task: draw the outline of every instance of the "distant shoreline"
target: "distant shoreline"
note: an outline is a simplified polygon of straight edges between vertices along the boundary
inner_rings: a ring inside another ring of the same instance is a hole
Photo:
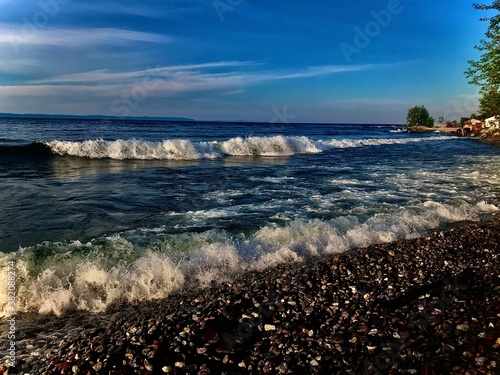
[[[66,119],[75,120],[112,120],[135,121],[172,121],[187,122],[210,123],[227,123],[250,124],[276,124],[273,122],[266,121],[234,120],[210,120],[196,119],[184,117],[170,117],[136,116],[120,117],[122,116],[90,115],[73,115],[51,114],[26,114],[0,113],[0,119],[49,119],[62,120]],[[291,124],[296,125],[304,124],[311,125],[319,124],[323,125],[327,124],[338,125],[348,125],[359,126],[366,125],[381,126],[404,127],[401,123],[365,123],[331,122],[291,122],[285,123],[275,122],[279,125]]]
[[[46,114],[22,114],[4,113],[0,113],[0,118],[10,118],[33,119],[63,119],[86,120],[130,120],[153,121],[197,121],[191,118],[177,117],[161,117],[139,116],[132,116],[120,117],[116,116],[94,115],[68,115]]]

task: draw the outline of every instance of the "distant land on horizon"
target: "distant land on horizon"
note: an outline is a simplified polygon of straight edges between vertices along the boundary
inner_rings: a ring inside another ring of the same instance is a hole
[[[131,121],[135,120],[148,121],[187,121],[212,123],[216,122],[229,123],[265,123],[257,121],[237,120],[230,121],[226,120],[198,120],[190,118],[180,117],[166,117],[144,116],[118,116],[96,115],[73,115],[51,114],[24,114],[4,113],[0,113],[0,118],[13,118],[36,119],[69,119],[92,120],[126,120]],[[328,123],[322,122],[303,122],[294,124],[331,124],[354,125],[378,125],[399,126],[403,126],[406,124],[396,123],[352,123],[332,122]]]
[[[120,117],[116,116],[96,115],[73,115],[51,114],[24,114],[4,113],[0,113],[0,118],[15,118],[38,119],[80,119],[87,120],[85,119],[94,120],[114,120],[118,119],[125,120],[130,120],[171,121],[197,121],[191,118],[177,117],[161,117],[139,116],[128,116]]]

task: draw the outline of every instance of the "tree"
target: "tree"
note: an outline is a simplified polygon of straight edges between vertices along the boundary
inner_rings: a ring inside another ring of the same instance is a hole
[[[482,98],[480,100],[480,116],[482,119],[491,118],[489,117],[500,115],[500,91],[492,89],[483,94]]]
[[[428,110],[423,106],[416,106],[408,110],[407,121],[407,126],[410,127],[418,126],[429,127],[434,127],[434,119],[429,114]]]
[[[480,20],[489,22],[489,26],[486,35],[486,39],[481,40],[479,44],[474,47],[483,54],[478,61],[469,61],[470,68],[465,72],[470,81],[468,82],[479,86],[483,94],[491,90],[500,91],[500,85],[500,14],[497,14],[490,18],[483,18]],[[500,12],[500,0],[494,0],[491,5],[479,4],[473,4],[474,8],[478,10],[490,10]]]

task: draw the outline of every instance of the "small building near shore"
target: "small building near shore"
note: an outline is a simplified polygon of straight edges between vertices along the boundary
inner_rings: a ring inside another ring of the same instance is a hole
[[[478,133],[483,129],[484,125],[485,124],[481,121],[476,119],[472,119],[464,122],[463,127],[463,135],[467,135],[473,133]]]
[[[493,116],[487,119],[486,118],[484,127],[488,129],[499,129],[500,127],[500,116]]]

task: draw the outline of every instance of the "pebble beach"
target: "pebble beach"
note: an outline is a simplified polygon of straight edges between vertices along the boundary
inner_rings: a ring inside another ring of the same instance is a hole
[[[418,239],[368,247],[333,256],[311,259],[307,262],[287,264],[261,272],[248,273],[229,283],[175,295],[166,299],[114,307],[102,314],[71,313],[63,318],[18,315],[19,338],[16,368],[2,368],[2,374],[318,374],[498,374],[500,367],[500,276],[499,267],[500,219],[480,224],[464,224],[448,230],[432,232]]]

